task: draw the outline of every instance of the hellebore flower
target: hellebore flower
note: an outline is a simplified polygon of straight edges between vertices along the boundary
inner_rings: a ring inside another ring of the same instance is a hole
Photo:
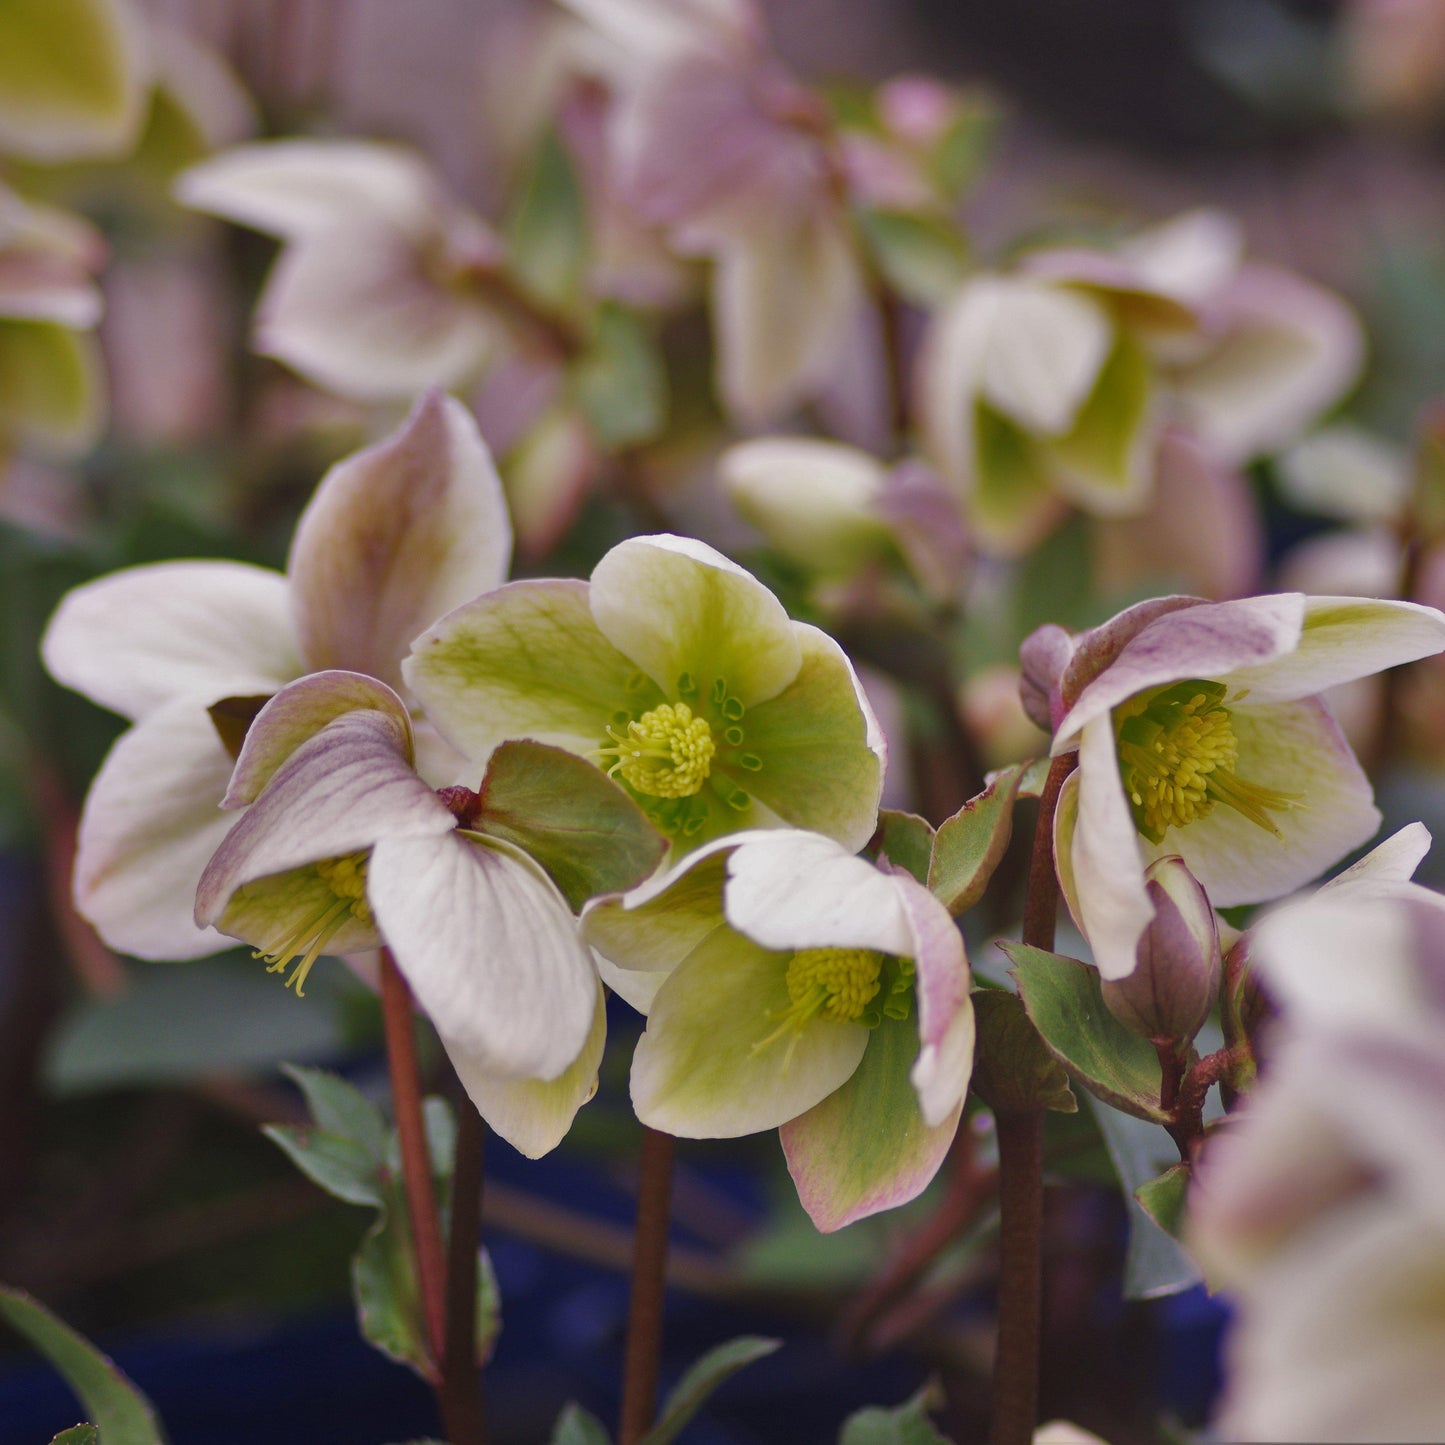
[[[1225,1439],[1427,1440],[1437,1433],[1445,1398],[1439,1364],[1445,1341],[1445,899],[1405,879],[1423,849],[1417,845],[1381,868],[1374,855],[1312,896],[1282,904],[1251,927],[1251,965],[1281,1007],[1270,1041],[1269,1068],[1230,1124],[1206,1145],[1190,1197],[1188,1241],[1237,1307],[1227,1348],[1228,1370],[1219,1428]],[[1404,834],[1384,846],[1399,854]]]
[[[461,404],[434,393],[423,400],[397,434],[340,462],[326,475],[298,523],[285,574],[232,562],[172,562],[128,569],[77,588],[63,599],[43,638],[42,656],[53,677],[134,723],[115,744],[92,785],[80,823],[74,890],[77,908],[113,947],[136,956],[161,959],[195,958],[223,946],[216,932],[196,930],[187,899],[230,823],[217,807],[227,788],[233,760],[207,710],[238,711],[241,723],[283,685],[314,669],[345,667],[400,686],[399,663],[410,638],[456,603],[503,580],[510,560],[510,530],[499,480],[473,421]],[[428,728],[420,736],[425,746],[438,747]]]
[[[518,847],[462,828],[449,805],[417,774],[411,718],[403,700],[383,683],[360,674],[327,670],[296,681],[272,698],[248,731],[223,807],[245,809],[202,873],[194,904],[197,927],[213,926],[254,946],[300,995],[317,956],[385,945],[433,1022],[480,1113],[520,1149],[535,1156],[553,1147],[593,1091],[604,1035],[600,984],[567,903],[545,872]]]
[[[1370,785],[1319,695],[1326,687],[1445,649],[1445,614],[1413,603],[1280,594],[1218,604],[1174,597],[1142,603],[1076,640],[1051,625],[1025,641],[1025,703],[1037,721],[1054,726],[1053,754],[1078,750],[1078,766],[1061,794],[1055,829],[1056,859],[1066,898],[1106,980],[1124,977],[1135,968],[1137,942],[1155,912],[1144,881],[1145,865],[1169,853],[1180,856],[1217,907],[1266,901],[1293,891],[1368,838],[1380,824]]]
[[[605,981],[649,1016],[632,1064],[632,1098],[638,1117],[653,1127],[686,1137],[732,1137],[777,1127],[800,1199],[817,1226],[827,1231],[912,1198],[931,1180],[953,1137],[971,1072],[974,1031],[969,969],[961,936],[944,907],[906,873],[882,871],[816,832],[770,831],[721,839],[628,894],[595,901],[584,912],[584,934],[602,957]]]
[[[529,737],[584,755],[621,783],[680,854],[727,832],[788,824],[816,829],[855,849],[865,844],[875,825],[885,752],[882,737],[844,652],[823,631],[791,620],[772,593],[721,554],[692,539],[663,535],[625,540],[600,559],[589,583],[569,580],[516,581],[457,609],[417,640],[403,670],[408,683],[442,736],[478,765],[505,739]]]
[[[482,293],[478,282],[502,260],[502,245],[481,219],[457,204],[425,161],[402,147],[355,141],[282,140],[237,146],[188,169],[176,182],[176,195],[185,205],[264,231],[286,243],[260,298],[256,326],[256,347],[329,390],[363,401],[409,398],[429,384],[450,388],[475,378],[498,345],[503,326],[496,308]]]

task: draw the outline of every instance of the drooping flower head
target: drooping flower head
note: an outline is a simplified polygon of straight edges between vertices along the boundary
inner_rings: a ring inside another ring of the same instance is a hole
[[[584,913],[584,933],[602,957],[605,980],[649,1017],[632,1066],[632,1097],[639,1117],[653,1127],[687,1137],[732,1137],[777,1127],[801,1201],[820,1228],[831,1229],[913,1198],[933,1176],[954,1135],[972,1066],[974,1023],[962,937],[943,906],[909,875],[882,871],[820,834],[780,830],[721,839],[629,894],[596,901]]]
[[[593,1090],[604,1034],[599,983],[567,902],[543,869],[517,846],[466,828],[448,802],[417,774],[411,717],[403,700],[385,684],[356,673],[329,671],[304,677],[278,693],[259,714],[246,736],[224,803],[231,828],[201,875],[195,901],[196,922],[252,944],[299,995],[318,956],[386,945],[432,1021],[480,1112],[520,1148],[535,1155],[553,1147]]]
[[[418,639],[403,672],[429,718],[453,745],[478,764],[504,739],[530,736],[588,757],[627,789],[681,854],[727,832],[785,824],[810,827],[859,849],[874,830],[883,771],[884,743],[845,654],[824,632],[790,620],[773,594],[721,554],[691,539],[662,535],[623,541],[599,562],[589,582],[550,580],[512,583],[459,608]]]
[[[499,479],[470,415],[455,401],[431,394],[396,434],[338,464],[326,475],[298,524],[285,574],[233,562],[172,562],[128,569],[78,588],[63,599],[45,634],[41,654],[53,677],[134,722],[115,744],[92,785],[81,820],[74,885],[77,908],[114,948],[141,957],[174,959],[201,956],[224,945],[214,930],[198,931],[191,917],[190,894],[231,821],[216,807],[226,790],[233,760],[209,712],[234,700],[244,724],[264,700],[309,671],[342,666],[400,687],[399,662],[411,637],[453,605],[503,580],[510,558],[511,533]],[[424,747],[437,748],[429,729],[419,733]]]
[[[1216,907],[1267,901],[1300,887],[1370,837],[1380,822],[1369,783],[1318,694],[1331,685],[1445,649],[1445,614],[1411,603],[1282,594],[1214,604],[1175,597],[1144,603],[1074,640],[1054,626],[1040,629],[1025,644],[1025,701],[1036,721],[1054,728],[1054,754],[1077,750],[1079,766],[1062,793],[1056,820],[1056,857],[1064,892],[1106,978],[1120,978],[1134,969],[1138,939],[1155,911],[1143,879],[1146,864],[1169,853],[1180,855]]]

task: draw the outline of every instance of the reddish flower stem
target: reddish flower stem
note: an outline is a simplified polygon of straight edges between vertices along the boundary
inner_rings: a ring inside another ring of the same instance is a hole
[[[990,1445],[1030,1445],[1036,1425],[1042,1292],[1042,1213],[1043,1109],[998,1113],[995,1118],[999,1156],[1000,1268],[997,1346],[994,1365]],[[1053,949],[1059,893],[1053,855],[1053,823],[1060,791],[1077,758],[1071,753],[1054,759],[1041,794],[1031,857],[1021,941],[1038,949]]]
[[[436,1195],[424,1129],[410,990],[388,949],[381,950],[381,997],[390,1079],[401,1150],[404,1185],[431,1356],[438,1366],[444,1357],[446,1272]],[[441,1378],[434,1365],[434,1382],[442,1398]]]
[[[450,1230],[447,1246],[445,1342],[442,1367],[442,1410],[448,1441],[484,1445],[486,1437],[483,1400],[478,1373],[476,1338],[478,1247],[481,1226],[485,1125],[464,1091],[458,1088],[456,1102],[458,1133],[452,1184]]]
[[[674,1147],[674,1139],[669,1135],[644,1127],[641,1151],[639,1191],[635,1226],[630,1309],[625,1349],[622,1400],[618,1434],[619,1445],[636,1445],[654,1422],[660,1364]]]

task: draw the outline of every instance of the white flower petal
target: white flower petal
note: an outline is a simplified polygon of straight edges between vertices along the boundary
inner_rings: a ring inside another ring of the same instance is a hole
[[[493,1130],[528,1158],[538,1158],[554,1149],[569,1130],[578,1110],[594,1096],[606,1037],[605,997],[599,984],[591,1029],[576,1060],[554,1081],[500,1078],[488,1070],[485,1058],[468,1052],[462,1045],[442,1035],[442,1041],[453,1066],[475,1107]]]
[[[432,837],[385,836],[376,843],[369,866],[368,895],[379,926],[414,993],[443,1036],[489,1073],[503,1078],[556,1080],[575,1064],[593,1026],[598,984],[592,961],[564,899],[542,870],[519,850],[479,835],[450,832]]]
[[[231,562],[173,562],[127,569],[68,592],[48,625],[42,644],[42,657],[52,676],[102,705],[134,719],[177,697],[195,698],[202,708],[224,697],[269,694],[304,671],[291,623],[285,579],[279,573]]]
[[[192,915],[195,890],[207,862],[236,820],[219,809],[232,764],[202,704],[182,699],[157,709],[117,739],[91,786],[80,821],[73,885],[77,910],[95,926],[110,947],[141,958],[186,959],[210,954],[229,945],[213,928],[198,929]]]

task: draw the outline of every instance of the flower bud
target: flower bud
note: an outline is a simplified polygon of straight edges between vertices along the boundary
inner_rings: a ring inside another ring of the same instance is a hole
[[[1217,922],[1205,891],[1179,857],[1170,855],[1158,860],[1146,870],[1144,881],[1156,913],[1139,941],[1135,972],[1121,979],[1102,981],[1103,1000],[1115,1017],[1133,1031],[1155,1041],[1170,1042],[1192,1039],[1207,1018],[1216,998],[1220,974],[1220,950]]]

